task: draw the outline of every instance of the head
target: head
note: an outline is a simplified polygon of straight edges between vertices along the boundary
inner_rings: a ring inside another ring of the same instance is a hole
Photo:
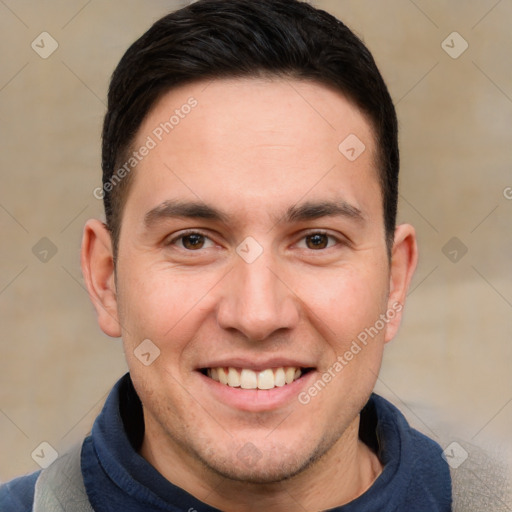
[[[394,336],[401,319],[402,303],[417,259],[414,232],[410,225],[395,226],[399,164],[396,115],[389,93],[367,48],[343,23],[306,3],[290,0],[201,0],[156,22],[124,55],[112,77],[103,132],[103,185],[106,222],[88,221],[84,235],[81,266],[103,330],[111,336],[122,336],[131,377],[144,406],[146,435],[162,441],[191,467],[198,462],[206,469],[232,479],[256,482],[275,482],[304,471],[357,429],[358,413],[371,394],[380,366],[384,344]],[[231,368],[228,382],[271,389],[240,389],[215,381],[228,379],[219,368]],[[301,367],[293,382],[277,384],[286,368]]]

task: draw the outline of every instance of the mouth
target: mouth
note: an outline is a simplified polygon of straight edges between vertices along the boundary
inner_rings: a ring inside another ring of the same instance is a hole
[[[247,368],[225,367],[221,367],[203,368],[199,370],[203,375],[230,388],[239,388],[245,390],[270,390],[285,387],[293,383],[308,373],[315,369],[311,367],[303,367],[288,366],[284,367],[268,368],[259,370],[255,370]]]

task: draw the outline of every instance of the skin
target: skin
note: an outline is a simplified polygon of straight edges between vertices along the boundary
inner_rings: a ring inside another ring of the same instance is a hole
[[[381,192],[375,163],[376,147],[371,125],[356,107],[336,91],[314,82],[278,79],[235,79],[191,84],[169,91],[159,100],[138,129],[134,147],[139,147],[159,124],[193,96],[199,104],[137,165],[123,214],[117,265],[114,269],[110,236],[101,220],[89,220],[84,228],[81,268],[103,332],[113,337],[122,336],[130,374],[144,407],[145,434],[141,453],[163,476],[201,500],[226,512],[320,510],[346,504],[367,490],[383,469],[376,455],[358,439],[359,413],[375,386],[385,343],[393,339],[401,320],[401,311],[306,405],[299,402],[298,393],[309,389],[349,348],[359,333],[374,325],[381,314],[403,303],[417,260],[415,230],[409,225],[397,226],[390,262],[386,249]],[[297,360],[315,369],[294,384],[294,392],[276,407],[258,399],[255,390],[237,391],[247,397],[245,405],[236,404],[218,393],[218,385],[196,370],[232,358],[263,364],[276,357]],[[148,227],[144,216],[167,200],[205,204],[225,213],[224,220],[155,216]],[[290,207],[324,201],[344,201],[361,215],[329,215],[297,221],[284,216]],[[352,163],[337,148],[349,134],[355,134],[367,147]],[[160,356],[147,367],[136,358],[133,350],[147,338],[160,349]],[[256,240],[263,252],[254,262],[248,264],[235,250],[247,236]],[[187,229],[197,230],[208,238],[186,238],[178,238]],[[319,230],[330,236],[314,238],[322,243],[314,245],[309,237]]]

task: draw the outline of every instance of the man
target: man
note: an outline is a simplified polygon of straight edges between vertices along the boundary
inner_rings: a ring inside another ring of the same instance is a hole
[[[122,336],[129,370],[112,391],[89,436],[79,450],[63,456],[45,471],[10,482],[0,490],[1,511],[39,510],[145,511],[149,510],[228,511],[449,511],[451,507],[451,477],[438,445],[410,427],[397,408],[373,393],[385,344],[396,335],[417,257],[415,230],[409,225],[395,226],[399,163],[396,114],[385,84],[369,52],[348,28],[328,14],[296,0],[201,0],[160,20],[127,51],[112,76],[103,133],[103,186],[94,192],[105,201],[106,223],[90,219],[84,229],[81,268],[103,332],[113,337]]]

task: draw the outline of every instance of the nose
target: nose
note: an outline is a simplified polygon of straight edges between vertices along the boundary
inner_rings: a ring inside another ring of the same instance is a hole
[[[299,301],[287,283],[283,270],[272,263],[272,257],[266,257],[264,252],[256,261],[249,263],[239,258],[230,274],[217,311],[217,321],[223,329],[240,331],[250,341],[261,341],[266,339],[276,331],[295,328],[300,318]]]

